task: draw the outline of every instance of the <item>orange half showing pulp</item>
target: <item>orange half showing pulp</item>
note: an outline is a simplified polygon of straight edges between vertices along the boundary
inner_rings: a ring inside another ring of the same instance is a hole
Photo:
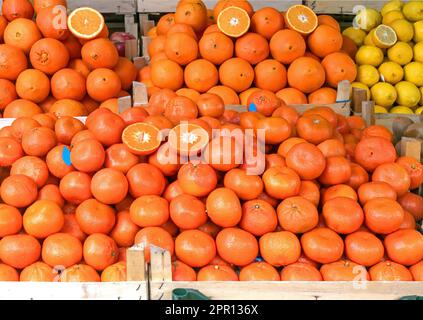
[[[303,35],[306,35],[311,33],[317,28],[318,24],[318,20],[317,16],[312,9],[306,6],[302,5],[294,5],[289,8],[285,14],[285,20],[288,27],[289,28],[298,32]]]
[[[87,7],[83,7],[73,10],[67,20],[69,30],[78,38],[83,39],[93,39],[98,36],[101,32],[105,24],[103,16],[97,10]]]
[[[139,155],[148,155],[153,153],[160,147],[161,141],[161,133],[159,129],[153,125],[147,123],[139,122],[140,123],[135,123],[126,127],[122,134],[122,141],[129,149],[133,153]]]
[[[168,138],[169,147],[177,151],[179,155],[186,156],[196,154],[205,148],[209,141],[209,135],[205,129],[198,125],[189,123],[181,123],[170,130]]]
[[[220,12],[217,18],[217,24],[220,31],[227,35],[231,37],[239,37],[245,34],[249,30],[250,24],[250,18],[248,14],[244,9],[234,6],[230,6]]]

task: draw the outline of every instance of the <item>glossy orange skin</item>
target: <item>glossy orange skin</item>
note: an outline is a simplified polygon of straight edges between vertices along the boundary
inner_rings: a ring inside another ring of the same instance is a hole
[[[198,228],[202,225],[207,222],[206,208],[203,202],[195,197],[190,195],[182,194],[171,200],[169,208],[170,217],[175,224],[180,228],[185,229],[194,229]]]
[[[318,213],[317,209],[313,203],[306,199],[300,196],[296,196],[294,197],[290,197],[282,201],[277,208],[278,219],[281,227],[285,230],[295,233],[304,233],[313,229],[317,225],[318,221]]]
[[[298,194],[300,190],[301,180],[297,173],[293,170],[289,168],[285,167],[273,167],[275,168],[270,168],[265,171],[262,177],[264,184],[266,192],[271,196],[278,199],[284,199]]]
[[[178,260],[177,260],[172,263],[172,281],[196,281],[197,277],[196,273],[193,268],[192,268],[186,264]]]
[[[101,170],[94,174],[91,181],[91,191],[94,197],[98,200],[106,204],[115,204],[120,202],[126,197],[128,190],[128,182],[125,176],[122,172],[115,169],[106,168]]]
[[[312,180],[317,178],[324,172],[326,164],[325,158],[323,154],[317,147],[310,143],[301,143],[292,147],[286,156],[286,163],[288,167],[296,171],[303,180]]]
[[[351,168],[350,163],[345,157],[335,156],[334,157],[330,157],[326,159],[326,166],[323,172],[319,178],[320,182],[325,185],[333,185],[345,183],[350,179],[351,175]]]
[[[217,251],[220,257],[226,261],[230,263],[234,264],[238,266],[244,266],[251,263],[257,256],[259,249],[257,241],[255,237],[250,233],[244,230],[236,228],[226,228],[219,232],[216,238],[216,243]]]
[[[198,272],[197,277],[197,281],[238,281],[238,276],[236,272],[229,266],[221,265],[209,265],[202,267]]]
[[[217,176],[215,171],[208,164],[200,163],[195,164],[190,162],[183,165],[178,173],[178,178],[179,184],[183,192],[199,197],[205,196],[209,194],[215,187],[217,183]]]
[[[373,266],[369,269],[370,279],[373,281],[412,281],[413,277],[410,271],[404,266],[395,262],[387,260],[388,261],[383,261]]]
[[[110,232],[113,227],[115,223],[115,210],[111,207],[107,205],[102,203],[95,199],[89,199],[84,201],[77,207],[76,212],[76,219],[81,228],[82,231],[90,235],[96,233],[102,233],[106,234]]]
[[[2,262],[8,265],[18,269],[22,269],[35,262],[39,259],[41,251],[41,245],[35,237],[25,234],[17,234],[3,237],[0,241],[0,258]]]
[[[398,199],[398,201],[403,208],[411,213],[417,221],[422,219],[423,217],[423,197],[413,193],[409,192],[404,195]]]
[[[384,239],[384,243],[388,256],[392,261],[408,266],[412,265],[418,262],[423,259],[423,237],[418,231],[410,229],[400,230],[390,234]]]
[[[384,182],[369,182],[361,185],[357,190],[361,205],[363,205],[370,200],[381,197],[390,199],[395,200],[397,199],[397,195],[395,191],[388,183]]]
[[[323,281],[322,276],[317,268],[307,263],[297,262],[287,266],[282,269],[281,274],[281,280],[284,281]]]
[[[343,253],[344,249],[344,244],[341,237],[336,233],[330,229],[326,228],[317,228],[304,234],[301,238],[301,244],[304,252],[306,256],[317,262],[322,263],[330,263],[339,260]]]
[[[411,180],[407,170],[398,164],[394,163],[386,163],[388,164],[383,164],[377,167],[373,173],[372,177],[372,181],[380,181],[388,183],[396,192],[398,196],[401,196],[408,192],[411,184]]]
[[[280,281],[280,276],[276,269],[271,265],[265,262],[254,262],[242,268],[239,274],[239,280],[242,281]]]
[[[154,245],[169,251],[171,256],[173,255],[175,247],[174,241],[172,237],[169,232],[164,229],[160,227],[147,227],[142,229],[136,234],[135,239],[135,244],[143,244],[146,249],[145,252],[145,259],[148,263],[150,260],[150,245]]]
[[[91,178],[88,174],[81,172],[71,171],[62,178],[60,182],[59,188],[62,195],[65,200],[71,203],[75,204],[79,204],[86,200],[90,199],[92,196],[90,187],[91,183]]]
[[[404,218],[404,212],[400,205],[395,201],[391,199],[385,198],[376,198],[366,202],[363,208],[364,209],[366,226],[375,233],[386,234],[396,231],[400,226]]]
[[[100,282],[101,280],[99,275],[94,268],[88,265],[84,264],[78,264],[76,265],[75,265],[65,269],[60,275],[60,282]]]
[[[114,240],[110,237],[106,235],[102,234],[93,234],[88,236],[84,243],[83,248],[83,253],[84,261],[95,269],[100,271],[113,264],[117,262],[119,253],[118,248]]]
[[[257,200],[253,200],[247,201],[242,205],[242,218],[239,224],[240,227],[256,236],[261,236],[267,233],[275,230],[277,225],[277,217],[276,212],[270,204],[263,200],[255,199]]]
[[[136,233],[141,229],[131,220],[130,216],[129,211],[125,210],[117,213],[116,217],[116,221],[115,225],[110,233],[110,235],[115,241],[119,247],[129,247],[134,244]]]
[[[366,268],[351,261],[345,260],[341,260],[327,264],[324,264],[320,269],[322,276],[324,281],[365,281],[370,279],[369,275]]]
[[[140,163],[132,167],[128,172],[126,176],[129,183],[129,191],[132,196],[137,197],[144,195],[161,195],[165,188],[166,181],[162,172],[153,165],[144,163]]]
[[[57,233],[52,235],[51,235],[44,240],[42,250],[42,258],[45,263],[52,267],[56,266],[61,265],[65,267],[69,267],[80,262],[82,258],[82,245],[80,241],[72,235],[64,233]]]
[[[364,220],[364,215],[363,211],[360,206],[357,202],[349,198],[340,197],[329,200],[324,204],[322,213],[325,219],[325,222],[328,227],[340,234],[348,234],[358,230],[362,224]],[[348,210],[346,211],[346,207]]]
[[[295,234],[291,232],[287,231],[281,231],[264,234],[261,238],[259,242],[261,255],[265,261],[269,263],[274,266],[283,266],[288,265],[297,261],[301,254],[301,247],[300,242]]]
[[[212,237],[205,233],[201,231],[197,230],[187,230],[179,234],[175,240],[175,253],[178,259],[192,267],[201,267],[206,265],[213,259],[216,254],[216,246],[214,241]]]

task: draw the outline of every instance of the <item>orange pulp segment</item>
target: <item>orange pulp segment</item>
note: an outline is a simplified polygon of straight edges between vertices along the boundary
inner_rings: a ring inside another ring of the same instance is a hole
[[[249,30],[250,24],[250,18],[248,14],[244,9],[234,6],[230,6],[220,12],[217,18],[217,24],[220,31],[227,35],[231,37],[239,37],[245,34]]]
[[[294,5],[289,8],[285,14],[285,20],[288,27],[289,28],[298,32],[303,35],[309,34],[317,28],[318,24],[318,20],[317,16],[312,9],[306,6],[302,5]]]
[[[87,7],[83,7],[73,10],[67,20],[69,29],[77,38],[86,39],[93,39],[99,35],[103,29],[105,23],[102,15],[97,10]]]
[[[161,141],[161,133],[159,129],[155,126],[148,123],[138,122],[140,123],[135,123],[126,127],[122,134],[122,141],[128,148],[132,153],[139,155],[148,155],[153,153],[160,147]]]

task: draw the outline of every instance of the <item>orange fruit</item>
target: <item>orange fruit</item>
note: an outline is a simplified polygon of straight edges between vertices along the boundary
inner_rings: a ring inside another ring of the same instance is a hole
[[[374,265],[382,260],[384,253],[384,247],[382,241],[373,234],[369,232],[365,231],[357,231],[350,234],[345,238],[345,254],[348,259],[366,267]]]
[[[364,209],[366,226],[372,231],[376,233],[387,234],[396,231],[400,226],[403,221],[404,217],[404,211],[400,205],[395,201],[391,199],[387,198],[375,198],[367,201],[363,208]]]
[[[406,169],[396,163],[385,163],[387,164],[382,164],[375,169],[372,176],[372,181],[377,182],[385,182],[391,186],[395,191],[399,197],[407,193],[410,188],[411,181],[408,173]]]
[[[262,36],[256,33],[247,33],[236,40],[235,45],[235,53],[236,57],[243,59],[250,63],[250,64],[255,65],[265,59],[269,56],[269,46],[267,40]]]
[[[16,234],[3,237],[0,241],[0,258],[2,262],[14,268],[22,269],[30,265],[38,260],[40,256],[41,250],[41,246],[38,240],[31,235],[23,234]]]
[[[237,38],[243,35],[247,32],[250,27],[250,17],[247,11],[239,7],[231,6],[221,10],[217,16],[217,24],[220,31],[229,36]]]
[[[162,59],[164,60],[156,61],[151,64],[151,80],[154,85],[160,88],[167,88],[175,91],[181,88],[183,84],[184,80],[184,72],[182,68],[175,62],[169,59]]]
[[[44,8],[55,5],[67,7],[67,5],[66,0],[34,0],[33,2],[33,6],[36,13],[37,13]]]
[[[170,13],[163,15],[159,20],[156,27],[158,28],[156,30],[157,34],[158,35],[166,35],[170,27],[174,25],[175,23],[175,16],[173,13]]]
[[[423,261],[421,261],[417,263],[409,268],[409,269],[412,274],[415,281],[422,281],[423,277]]]
[[[289,8],[284,15],[286,24],[288,28],[297,31],[303,35],[307,35],[314,31],[318,25],[318,19],[316,15],[311,8],[303,5],[294,5]]]
[[[334,262],[340,259],[343,253],[344,249],[344,244],[342,238],[335,232],[330,229],[326,228],[316,228],[302,235],[301,240],[302,249],[307,257],[319,263],[325,263],[323,264]]]
[[[413,281],[413,277],[410,271],[404,266],[400,264],[396,263],[392,261],[386,260],[372,266],[369,270],[370,277],[372,281]]]
[[[3,89],[1,93],[0,94],[0,110],[2,110],[10,103],[16,99],[17,99],[17,95],[16,91],[15,84],[8,80],[4,79],[0,79],[0,85]]]
[[[284,19],[281,13],[275,9],[270,7],[266,7],[256,11],[251,18],[251,27],[252,31],[257,33],[263,36],[269,40],[279,30],[283,29],[284,25]]]
[[[43,187],[46,183],[49,176],[48,169],[45,162],[41,159],[37,157],[31,156],[24,156],[13,163],[10,171],[10,175],[25,175],[30,178],[36,183],[39,188]]]
[[[62,40],[63,43],[66,47],[69,53],[70,59],[78,59],[78,61],[81,57],[81,50],[82,46],[80,43],[77,38],[70,34],[68,34],[67,38],[64,40]],[[70,64],[69,67],[71,67]]]
[[[320,269],[322,276],[324,281],[355,281],[359,280],[364,281],[369,280],[369,276],[367,272],[366,268],[351,261],[347,260],[340,260],[335,262],[324,264]],[[361,278],[364,276],[364,279]]]
[[[324,203],[322,212],[325,219],[325,222],[328,227],[340,234],[348,234],[358,230],[362,224],[364,220],[364,215],[363,211],[360,206],[357,202],[349,198],[343,197],[337,197],[339,198],[330,199]],[[345,211],[345,208],[348,208],[348,212]]]
[[[128,210],[124,210],[117,213],[116,218],[116,222],[114,227],[110,233],[110,236],[114,239],[118,246],[123,247],[131,247],[134,243],[136,233],[141,229],[132,221]]]
[[[80,262],[82,258],[83,251],[81,242],[75,237],[69,234],[65,233],[56,233],[49,236],[44,240],[42,248],[42,258],[45,263],[52,267],[59,266],[69,267]]]
[[[16,80],[19,74],[27,68],[27,59],[23,51],[13,46],[5,44],[0,44],[0,78],[10,80]]]
[[[135,66],[132,62],[132,61],[127,58],[123,57],[119,57],[118,62],[115,66],[114,69],[121,81],[121,86],[123,90],[127,90],[131,88],[132,86],[132,82],[136,80],[137,74],[137,70]]]
[[[219,77],[222,84],[231,88],[237,92],[241,92],[244,91],[250,87],[254,79],[254,71],[250,64],[244,60],[240,58],[233,58],[224,62],[221,66],[219,70]]]
[[[145,258],[146,262],[150,262],[150,245],[153,245],[169,251],[170,255],[173,256],[175,246],[174,241],[171,235],[166,230],[161,227],[146,227],[137,232],[135,239],[135,244],[140,244],[144,245],[145,251]]]
[[[325,57],[330,54],[339,51],[342,47],[343,40],[342,35],[339,30],[327,25],[320,25],[308,36],[307,40],[308,46],[312,53],[317,56],[321,58]]]
[[[240,101],[237,93],[231,88],[227,86],[221,86],[223,85],[219,86],[216,86],[207,91],[207,93],[213,93],[221,97],[225,104],[226,105],[236,105],[240,103]]]
[[[239,274],[239,280],[242,281],[279,281],[280,277],[276,269],[271,265],[265,262],[254,262],[242,268]]]
[[[308,102],[311,104],[332,104],[336,102],[337,92],[335,89],[327,87],[323,87],[309,94],[308,98]]]
[[[336,19],[329,15],[323,15],[322,14],[317,16],[319,26],[324,25],[330,26],[331,27],[338,31],[342,31],[341,30],[340,26]]]
[[[234,46],[233,41],[229,37],[224,34],[220,32],[213,32],[209,33],[204,33],[200,40],[198,44],[200,54],[202,58],[207,60],[211,62],[216,65],[219,65],[233,56]]]
[[[84,264],[77,264],[65,269],[60,275],[60,282],[100,282],[101,280],[99,275],[94,268],[88,265]]]
[[[4,204],[0,204],[0,236],[3,237],[9,235],[17,234],[21,230],[22,226],[22,217],[18,209],[12,206]]]
[[[126,276],[126,263],[122,261],[121,261],[107,267],[102,271],[101,276],[101,282],[117,282],[126,281],[127,277]]]
[[[195,229],[206,223],[207,219],[206,208],[203,202],[195,197],[190,195],[182,194],[177,196],[171,200],[169,209],[170,213],[170,217],[177,227],[184,229]]]
[[[267,233],[275,230],[277,225],[277,217],[276,213],[274,209],[270,204],[263,200],[256,199],[245,202],[242,207],[242,218],[239,225],[243,229],[251,233],[256,236],[261,236]]]
[[[37,282],[35,281],[44,282],[50,282],[54,281],[56,277],[55,270],[45,263],[43,262],[36,262],[26,267],[21,271],[19,281],[26,281]]]
[[[76,71],[85,78],[87,78],[91,70],[90,69],[86,63],[81,59],[73,59],[69,61],[68,68],[72,69]]]
[[[74,70],[65,68],[66,69],[62,69],[55,73],[51,79],[51,85],[52,95],[57,99],[65,99],[82,100],[86,93],[86,89],[85,78],[81,74]]]
[[[229,171],[225,174],[224,181],[224,186],[234,191],[240,199],[245,200],[252,200],[257,198],[263,190],[263,183],[260,177],[252,175],[248,175],[246,171],[241,169],[235,168]]]
[[[67,22],[68,27],[72,34],[81,39],[92,39],[98,36],[102,31],[105,25],[104,19],[102,15],[96,10],[88,7],[82,7],[76,9],[70,13],[68,17]]]
[[[262,177],[266,192],[272,197],[279,199],[284,199],[298,194],[300,189],[301,180],[297,173],[293,170],[289,168],[285,167],[274,167],[266,170]]]
[[[216,238],[216,243],[217,251],[220,257],[227,262],[234,265],[239,266],[245,266],[253,262],[257,256],[259,251],[258,243],[255,237],[250,233],[244,230],[237,228],[226,228],[219,232]]]
[[[319,182],[325,185],[333,185],[345,183],[350,179],[351,173],[351,169],[350,162],[345,157],[339,156],[332,157],[328,157],[326,160],[326,166],[323,172],[319,178]]]
[[[19,18],[23,18],[32,19],[32,18],[34,14],[34,9],[30,1],[26,0],[8,0],[3,2],[2,9],[2,13],[6,18],[8,21],[12,21],[15,19]]]
[[[29,19],[21,18],[17,18],[10,22],[5,29],[3,38],[5,44],[13,46],[22,50],[25,54],[29,53],[33,44],[42,38],[41,34],[35,22]]]
[[[355,58],[355,56],[358,50],[358,48],[355,42],[347,36],[343,35],[343,42],[341,50],[341,52],[345,52],[347,54],[354,60]]]
[[[50,5],[52,6],[45,7],[39,10],[36,17],[36,23],[43,36],[46,38],[53,38],[59,40],[65,40],[69,36],[69,32],[66,23],[67,16],[66,11],[66,7],[64,6]]]
[[[242,215],[242,210],[240,202],[235,192],[230,189],[226,188],[217,188],[208,195],[206,203],[207,213],[212,222],[213,222],[219,226],[226,228],[235,226],[240,222]]]
[[[206,28],[208,19],[207,16],[207,9],[202,1],[182,1],[178,3],[175,14],[175,23],[183,23],[188,25],[193,28],[195,32],[201,32]]]
[[[311,230],[317,226],[318,220],[318,212],[314,204],[308,200],[300,196],[296,196],[294,197],[290,197],[282,201],[277,208],[278,221],[283,230],[289,231],[295,233],[303,233]]]
[[[363,167],[367,171],[371,172],[375,170],[380,164],[395,162],[396,158],[396,152],[394,147],[391,142],[386,139],[379,137],[370,137],[359,141],[356,147],[354,154],[355,162]]]
[[[168,220],[169,216],[169,204],[167,200],[156,195],[142,195],[133,202],[130,207],[130,216],[132,221],[136,224],[141,227],[148,227],[161,226]]]
[[[322,276],[317,268],[310,264],[302,262],[297,262],[284,267],[281,272],[281,280],[284,281],[323,281]]]
[[[319,187],[316,182],[310,181],[301,181],[300,191],[298,195],[308,200],[314,204],[317,207],[320,201],[320,192]]]
[[[304,94],[304,93],[297,89],[293,88],[285,88],[281,90],[277,92],[276,91],[276,96],[285,102],[285,104],[289,105],[302,104],[307,104],[307,98]]]
[[[136,123],[126,127],[122,134],[122,140],[124,144],[132,153],[140,155],[147,155],[155,152],[159,147],[161,143],[161,136],[160,132],[158,128],[150,124],[144,123]]]
[[[134,166],[129,170],[127,174],[127,178],[129,183],[129,191],[131,195],[135,197],[139,197],[143,195],[161,195],[165,188],[166,180],[164,176],[160,170],[154,166],[150,164],[145,163],[141,163]]]
[[[26,232],[31,235],[38,238],[45,238],[54,233],[59,232],[62,228],[64,224],[64,218],[63,213],[61,209],[58,204],[52,201],[48,200],[37,200],[30,206],[26,210],[23,216],[23,226]]]
[[[121,89],[121,81],[118,75],[112,70],[104,68],[99,68],[94,70],[88,75],[87,80],[87,92],[90,97],[95,100],[101,102],[106,100],[117,96]]]
[[[261,255],[265,261],[272,265],[277,267],[282,266],[288,265],[297,261],[300,256],[301,252],[301,248],[300,243],[296,235],[288,231],[282,231],[278,232],[273,232],[265,234],[261,237],[259,242],[260,246],[260,251]]]
[[[178,179],[180,186],[184,193],[190,194],[194,196],[201,197],[208,195],[212,190],[214,190],[217,183],[217,178],[216,173],[210,165],[203,163],[196,163],[188,162],[182,166],[178,173]]]
[[[113,264],[118,261],[119,250],[114,240],[110,237],[106,235],[96,233],[88,236],[83,245],[83,255],[84,261],[95,269],[100,271]]]
[[[398,201],[403,208],[411,213],[417,221],[421,220],[423,215],[423,197],[413,193],[409,192],[404,195],[398,199]]]
[[[88,234],[100,233],[104,233],[106,234],[111,231],[115,223],[115,212],[113,208],[94,199],[89,199],[82,202],[77,208],[75,214],[76,219],[81,228],[82,231]]]
[[[48,77],[42,72],[38,70],[34,69],[27,69],[21,73],[18,77],[16,81],[16,91],[19,97],[37,103],[41,102],[46,99],[50,92],[50,81]]]
[[[355,80],[357,73],[356,66],[353,60],[347,54],[340,52],[335,52],[328,55],[323,59],[321,64],[325,70],[326,78],[326,82],[332,87],[336,88],[339,82],[345,80],[352,82]]]
[[[4,203],[18,208],[26,207],[35,201],[36,197],[37,199],[38,192],[36,183],[30,178],[26,176],[21,174],[16,174],[8,177],[3,180],[0,189],[1,197]]]
[[[2,167],[6,167],[11,165],[17,160],[23,156],[23,150],[19,142],[17,141],[13,138],[5,137],[1,137],[0,140],[0,164]]]
[[[416,230],[408,229],[403,230],[399,230],[390,234],[385,237],[384,243],[388,257],[393,261],[399,263],[403,265],[408,266],[418,263],[419,261],[423,259],[423,236]]]
[[[177,96],[170,99],[166,105],[164,112],[164,116],[171,121],[174,125],[178,125],[181,121],[185,121],[192,120],[196,119],[198,114],[198,109],[196,105],[193,101],[188,98],[181,96]]]
[[[29,55],[30,60],[33,67],[49,75],[53,74],[59,70],[65,68],[69,61],[69,53],[65,45],[61,42],[55,39],[49,38],[45,38],[39,40],[32,45]]]
[[[296,171],[303,180],[312,180],[318,178],[322,174],[324,170],[326,165],[326,161],[324,156],[322,152],[314,145],[310,143],[299,143],[292,147],[286,155],[286,165],[290,168]]]
[[[185,83],[187,87],[195,90],[201,93],[207,92],[209,90],[218,83],[219,78],[219,74],[217,69],[210,61],[203,59],[199,59],[193,61],[186,66],[184,73],[184,77]]]
[[[175,33],[167,36],[164,51],[168,59],[172,60],[176,62],[181,65],[186,65],[196,59],[198,55],[198,47],[197,42],[194,38],[187,34],[183,33]]]
[[[121,202],[125,197],[128,191],[128,184],[127,180],[125,176],[122,172],[115,169],[108,168],[104,168],[94,174],[91,181],[91,191],[94,197],[98,200],[106,204],[115,204]]]
[[[196,273],[193,268],[192,268],[186,264],[178,260],[172,262],[172,281],[196,281],[197,277]]]
[[[274,92],[278,92],[286,86],[287,82],[287,72],[285,66],[276,60],[271,59],[267,59],[257,64],[254,70],[255,74],[254,82],[257,87],[264,90],[268,90]]]
[[[222,265],[215,265],[211,264],[201,268],[198,272],[197,277],[197,281],[238,281],[238,276],[236,272],[230,266]]]
[[[324,84],[325,80],[325,70],[320,63],[313,59],[308,57],[301,57],[293,61],[288,69],[287,76],[289,85],[305,93],[310,93],[320,88]],[[306,82],[302,80],[306,78],[310,80]]]
[[[216,254],[216,246],[213,238],[204,232],[197,230],[186,230],[188,231],[183,231],[176,237],[175,242],[175,253],[177,258],[188,265],[192,267],[202,267],[210,263]]]
[[[270,40],[270,51],[273,58],[280,62],[284,64],[289,64],[298,58],[303,56],[306,50],[306,43],[302,36],[298,32],[291,30],[287,29],[283,29],[275,33]]]

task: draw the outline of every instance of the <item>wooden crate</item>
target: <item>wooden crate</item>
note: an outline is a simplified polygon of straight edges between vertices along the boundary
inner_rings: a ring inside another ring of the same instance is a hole
[[[360,0],[356,1],[346,0],[316,0],[314,1],[310,0],[306,0],[305,4],[314,10],[317,14],[343,14],[352,15],[357,12],[358,6],[362,6],[376,9],[380,10],[385,3],[390,1],[380,0]]]
[[[137,0],[137,7],[139,13],[162,13],[173,12],[175,11],[178,0]],[[255,10],[265,7],[272,7],[277,9],[281,11],[284,11],[291,6],[295,4],[300,4],[303,2],[299,0],[296,1],[288,0],[251,0],[249,1],[253,6]],[[216,0],[204,0],[204,2],[208,8],[213,8],[218,1]]]
[[[0,282],[0,300],[148,300],[149,296],[147,270],[144,259],[144,248],[139,246],[135,246],[127,250],[127,282],[104,282],[100,283],[96,282],[86,283],[42,282]],[[59,281],[59,275],[56,280]]]
[[[199,291],[210,299],[215,300],[347,300],[393,300],[398,299],[404,296],[415,295],[423,295],[423,286],[421,282],[373,282],[369,281],[359,282],[298,282],[276,281],[232,282],[173,282],[171,272],[171,258],[169,252],[155,247],[151,252],[150,279],[150,296],[151,300],[168,300],[172,299],[172,291],[175,289],[193,289]]]

